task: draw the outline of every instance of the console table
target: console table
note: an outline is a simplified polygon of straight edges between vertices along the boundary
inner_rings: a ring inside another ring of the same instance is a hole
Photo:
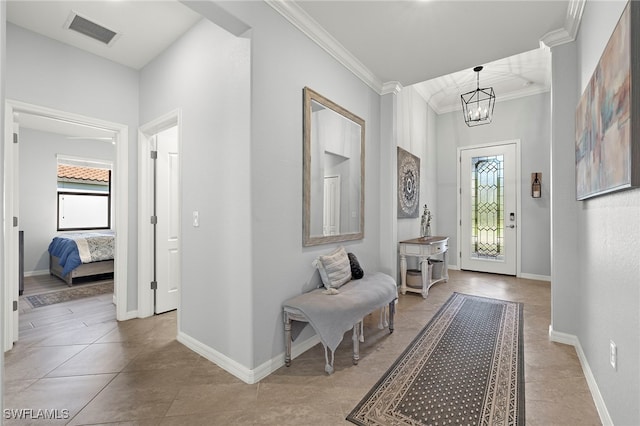
[[[401,284],[401,293],[405,295],[407,291],[421,293],[424,299],[427,297],[429,288],[437,282],[448,280],[448,267],[447,254],[449,237],[437,236],[432,237],[424,237],[407,240],[399,242],[400,258]],[[407,263],[406,256],[412,256],[417,258],[420,265],[422,281],[422,288],[414,288],[406,286]],[[429,276],[429,267],[428,262],[429,258],[442,255],[443,267],[441,276],[433,278]]]

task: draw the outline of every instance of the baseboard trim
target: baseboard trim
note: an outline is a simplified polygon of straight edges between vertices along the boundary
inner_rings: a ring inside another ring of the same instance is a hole
[[[447,265],[447,269],[452,270],[460,270],[460,268],[456,265]]]
[[[284,352],[283,352],[257,367],[254,371],[254,377],[256,383],[285,365],[284,358]],[[291,356],[294,359],[320,342],[320,340],[318,336],[314,334],[312,337],[296,345],[292,345]]]
[[[177,338],[178,341],[186,346],[190,349],[217,365],[221,368],[248,384],[253,384],[258,382],[272,373],[284,365],[284,352],[271,359],[252,370],[240,364],[232,359],[197,340],[183,332],[179,332]],[[310,338],[292,347],[292,358],[296,357],[315,345],[320,342],[319,337],[315,335]]]
[[[546,275],[542,275],[526,273],[520,273],[519,278],[529,279],[532,280],[545,281],[549,282],[551,281],[551,277]]]
[[[40,276],[45,275],[49,275],[50,273],[51,272],[47,269],[43,270],[27,271],[24,272],[24,277]]]
[[[565,333],[554,331],[551,325],[549,327],[549,337],[551,341],[574,346],[579,359],[589,388],[601,421],[604,426],[613,426],[613,422],[610,416],[603,398],[599,390],[597,383],[589,365],[588,361],[577,336]]]
[[[123,317],[122,318],[118,318],[118,321],[125,321],[127,320],[139,318],[138,311],[136,310],[132,311],[127,311],[125,312]],[[114,298],[114,302],[113,302],[117,307],[115,295]]]

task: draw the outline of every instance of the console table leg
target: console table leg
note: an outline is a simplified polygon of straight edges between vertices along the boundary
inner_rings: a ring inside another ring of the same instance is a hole
[[[356,323],[353,328],[353,364],[357,366],[359,359],[359,350],[360,328],[360,323]]]
[[[421,267],[422,289],[422,294],[423,298],[427,298],[430,283],[429,268],[428,258],[421,258]]]
[[[406,256],[402,254],[400,256],[400,261],[401,283],[401,292],[403,295],[406,294],[406,281],[407,265]]]
[[[284,311],[284,320],[285,342],[285,364],[288,368],[291,364],[291,320],[288,314]]]

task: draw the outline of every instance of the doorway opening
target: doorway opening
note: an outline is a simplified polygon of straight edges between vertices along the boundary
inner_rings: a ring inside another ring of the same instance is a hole
[[[138,316],[143,317],[178,309],[178,327],[180,322],[180,310],[181,248],[181,195],[180,190],[181,114],[180,110],[175,110],[140,127],[139,132],[139,242],[138,257],[139,261]],[[198,226],[197,212],[194,212],[194,226]]]
[[[20,195],[18,183],[19,179],[19,134],[20,120],[29,117],[45,121],[53,126],[97,131],[110,135],[116,149],[113,180],[113,191],[114,209],[113,228],[122,236],[128,235],[128,221],[127,217],[128,207],[128,155],[127,151],[128,133],[128,126],[81,115],[13,100],[7,100],[5,111],[5,139],[4,150],[5,156],[4,165],[5,169],[4,192],[12,195],[5,198],[5,215],[14,219],[5,222],[4,259],[5,265],[3,291],[5,298],[4,323],[4,351],[9,350],[18,339],[18,314],[17,305],[19,294],[20,269],[19,248],[19,207]],[[121,320],[129,319],[127,308],[127,237],[115,238],[114,273],[114,302],[116,306],[116,319]]]

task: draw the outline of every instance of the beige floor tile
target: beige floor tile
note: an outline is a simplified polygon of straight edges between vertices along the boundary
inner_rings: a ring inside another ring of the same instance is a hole
[[[39,379],[27,387],[17,392],[7,393],[4,405],[7,410],[24,409],[32,409],[35,414],[39,410],[51,410],[56,413],[55,417],[46,420],[40,419],[5,420],[5,424],[32,424],[36,425],[51,424],[66,424],[96,395],[114,378],[116,374],[106,374],[102,375],[92,375],[72,377],[49,378]]]
[[[104,343],[91,345],[49,373],[48,372],[47,377],[53,377],[116,373],[123,371],[128,364],[132,362],[144,349],[143,345],[125,342],[117,342],[115,343]]]
[[[28,347],[23,349],[18,342],[11,351],[5,353],[5,373],[4,377],[6,381],[10,381],[41,378],[86,348],[88,345],[76,345],[52,347]]]
[[[101,424],[130,426],[181,425],[349,425],[345,418],[400,355],[453,292],[524,302],[525,397],[527,425],[595,425],[600,423],[574,347],[548,342],[548,330],[550,319],[550,284],[545,282],[486,274],[451,271],[449,283],[438,283],[431,288],[427,300],[419,294],[408,293],[399,297],[394,333],[378,329],[378,313],[365,318],[365,342],[360,345],[360,362],[353,366],[351,332],[346,333],[335,355],[335,372],[329,376],[324,371],[324,349],[319,344],[294,359],[290,367],[283,366],[257,384],[248,385],[176,341],[176,312],[123,322],[115,322],[115,313],[107,297],[93,302],[99,309],[71,303],[41,311],[31,310],[22,325],[25,337],[5,357],[5,396],[11,405],[17,407],[48,408],[53,401],[57,404],[67,404],[75,411],[70,425]],[[68,394],[76,401],[68,402]]]

